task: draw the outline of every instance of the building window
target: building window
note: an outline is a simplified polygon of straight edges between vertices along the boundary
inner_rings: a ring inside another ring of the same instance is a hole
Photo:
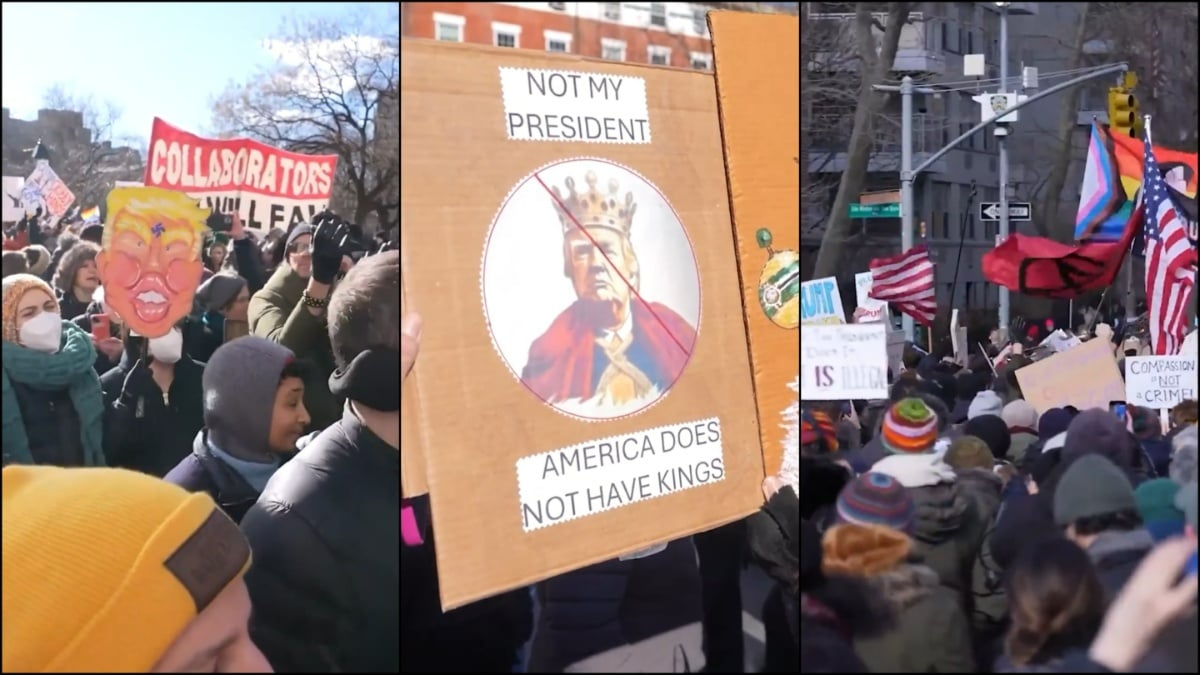
[[[603,15],[606,20],[617,21],[621,20],[621,3],[617,2],[608,2],[604,3],[604,11]]]
[[[707,35],[706,13],[703,10],[697,9],[693,11],[693,31],[698,35],[703,36]]]
[[[607,38],[602,38],[601,42],[602,50],[602,58],[606,60],[619,61],[624,61],[626,57],[626,41]]]
[[[434,13],[433,17],[435,26],[434,38],[440,41],[463,42],[464,36],[465,18],[461,16],[438,13]]]
[[[665,28],[666,26],[666,3],[650,3],[650,25]]]
[[[571,50],[571,45],[573,36],[569,33],[559,31],[545,30],[544,33],[545,49],[549,52],[569,53]]]
[[[492,22],[493,38],[493,44],[498,47],[502,47],[515,48],[519,47],[519,38],[521,31],[521,27],[517,25],[497,22]]]
[[[975,153],[971,151],[967,151],[964,155],[964,168],[970,170],[968,169],[973,169],[973,158]]]
[[[711,63],[711,54],[699,52],[691,52],[690,57],[691,67],[696,70],[710,70],[712,66]]]
[[[652,65],[669,66],[670,62],[671,48],[654,45],[647,46],[648,54],[648,62]]]
[[[973,29],[966,31],[966,41],[967,45],[965,54],[974,54],[974,33]]]

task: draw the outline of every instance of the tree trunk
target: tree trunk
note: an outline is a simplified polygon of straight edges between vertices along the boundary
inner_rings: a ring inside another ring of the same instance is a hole
[[[1063,190],[1074,151],[1073,138],[1076,125],[1080,91],[1078,86],[1067,90],[1065,98],[1061,106],[1057,135],[1057,151],[1053,156],[1054,160],[1046,184],[1039,217],[1033,220],[1036,231],[1041,236],[1069,242],[1074,236],[1074,218],[1063,220],[1059,212]],[[1087,21],[1091,3],[1082,3],[1068,69],[1073,71],[1079,69],[1083,61],[1083,50],[1087,35]]]
[[[847,161],[824,233],[814,268],[813,278],[821,278],[835,275],[842,261],[845,241],[851,234],[852,224],[848,211],[849,203],[861,192],[869,164],[872,147],[874,118],[881,111],[885,98],[883,94],[873,91],[872,86],[886,80],[894,62],[901,31],[907,20],[912,3],[896,2],[889,3],[887,21],[878,54],[872,30],[873,17],[867,3],[856,3],[855,35],[861,63],[861,86],[847,156]]]

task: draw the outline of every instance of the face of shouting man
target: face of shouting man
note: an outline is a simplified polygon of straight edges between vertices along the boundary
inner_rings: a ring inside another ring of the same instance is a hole
[[[97,264],[106,292],[106,302],[123,317],[131,329],[147,337],[157,337],[167,333],[174,324],[190,312],[194,293],[203,269],[200,248],[208,211],[200,208],[185,194],[158,188],[116,188],[108,196],[109,221],[105,227],[103,251],[97,256]]]

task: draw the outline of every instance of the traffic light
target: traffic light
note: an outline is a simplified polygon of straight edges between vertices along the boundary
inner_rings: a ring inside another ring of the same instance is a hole
[[[1137,131],[1141,126],[1137,98],[1126,89],[1119,87],[1109,88],[1108,99],[1108,115],[1110,132],[1123,134],[1133,137],[1137,137]]]

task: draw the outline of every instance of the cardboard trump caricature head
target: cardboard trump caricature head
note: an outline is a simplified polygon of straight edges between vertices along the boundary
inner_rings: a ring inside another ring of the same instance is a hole
[[[209,210],[199,207],[194,199],[183,193],[155,187],[128,187],[112,189],[107,198],[107,218],[104,228],[101,251],[96,259],[99,276],[105,290],[106,303],[138,334],[151,338],[166,335],[175,323],[189,314],[202,273],[201,249]]]

